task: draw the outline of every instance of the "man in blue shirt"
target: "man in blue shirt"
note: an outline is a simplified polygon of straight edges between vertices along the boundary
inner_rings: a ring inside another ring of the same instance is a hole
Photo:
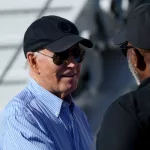
[[[73,103],[70,93],[76,89],[79,78],[81,63],[83,61],[85,53],[84,47],[92,48],[92,42],[79,36],[78,30],[74,24],[63,18],[56,16],[45,16],[35,21],[30,25],[25,33],[23,47],[24,45],[24,53],[28,63],[30,76],[28,85],[17,95],[12,99],[2,112],[0,120],[0,150],[90,150],[94,149],[94,144],[90,128],[84,112]]]

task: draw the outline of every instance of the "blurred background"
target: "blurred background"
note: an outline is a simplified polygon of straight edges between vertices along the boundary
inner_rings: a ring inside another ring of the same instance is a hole
[[[23,53],[22,44],[24,33],[29,25],[35,20],[45,15],[59,15],[75,23],[79,30],[81,36],[91,39],[95,46],[91,49],[87,49],[86,57],[82,67],[81,76],[78,88],[73,94],[75,99],[75,103],[83,109],[87,115],[93,132],[98,150],[98,132],[100,128],[103,117],[103,115],[110,104],[117,98],[123,94],[136,88],[136,84],[128,68],[128,65],[126,59],[116,45],[114,45],[112,40],[114,35],[117,30],[125,25],[127,17],[131,10],[140,4],[145,2],[149,2],[150,0],[73,0],[75,1],[67,0],[28,0],[24,1],[18,0],[7,0],[3,1],[1,0],[0,3],[0,96],[1,94],[0,103],[0,110],[4,108],[5,106],[11,99],[14,96],[25,87],[28,77],[28,72],[25,66],[26,60]]]

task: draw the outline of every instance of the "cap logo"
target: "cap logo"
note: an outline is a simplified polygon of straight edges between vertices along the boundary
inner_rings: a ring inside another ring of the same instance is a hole
[[[63,22],[59,22],[58,27],[59,25],[60,30],[62,30],[64,32],[70,32],[72,29],[69,23]]]

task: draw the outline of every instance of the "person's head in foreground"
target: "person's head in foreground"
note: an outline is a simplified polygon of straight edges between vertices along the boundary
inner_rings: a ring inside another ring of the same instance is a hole
[[[150,29],[149,31],[150,23],[150,4],[142,4],[137,7],[132,11],[128,17],[127,23],[124,29],[117,35],[114,41],[117,44],[119,44],[125,56],[127,56],[128,61],[130,69],[136,80],[139,85],[138,88],[119,97],[109,106],[105,113],[99,134],[99,145],[98,149],[103,150],[146,150],[150,149],[150,143],[149,145],[150,137],[150,94],[150,35]]]
[[[114,39],[114,43],[118,45],[120,45],[120,47],[122,50],[123,54],[127,57],[128,61],[129,67],[132,73],[135,78],[138,85],[145,79],[149,77],[150,77],[150,3],[145,3],[147,4],[143,4],[134,9],[128,17],[127,23],[124,29],[119,32]]]
[[[79,78],[81,64],[84,59],[85,52],[84,47],[91,48],[92,46],[92,42],[79,36],[79,32],[75,25],[69,21],[63,18],[56,16],[46,16],[37,20],[30,25],[26,32],[24,36],[24,53],[29,65],[29,72],[31,77],[41,86],[50,92],[59,97],[63,99],[70,93],[76,89]]]

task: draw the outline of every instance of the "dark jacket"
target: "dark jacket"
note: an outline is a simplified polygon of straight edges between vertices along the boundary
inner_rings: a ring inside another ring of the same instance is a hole
[[[118,98],[108,109],[105,114],[104,117],[99,135],[99,150],[150,150],[150,78],[148,78],[142,82],[138,89]]]

